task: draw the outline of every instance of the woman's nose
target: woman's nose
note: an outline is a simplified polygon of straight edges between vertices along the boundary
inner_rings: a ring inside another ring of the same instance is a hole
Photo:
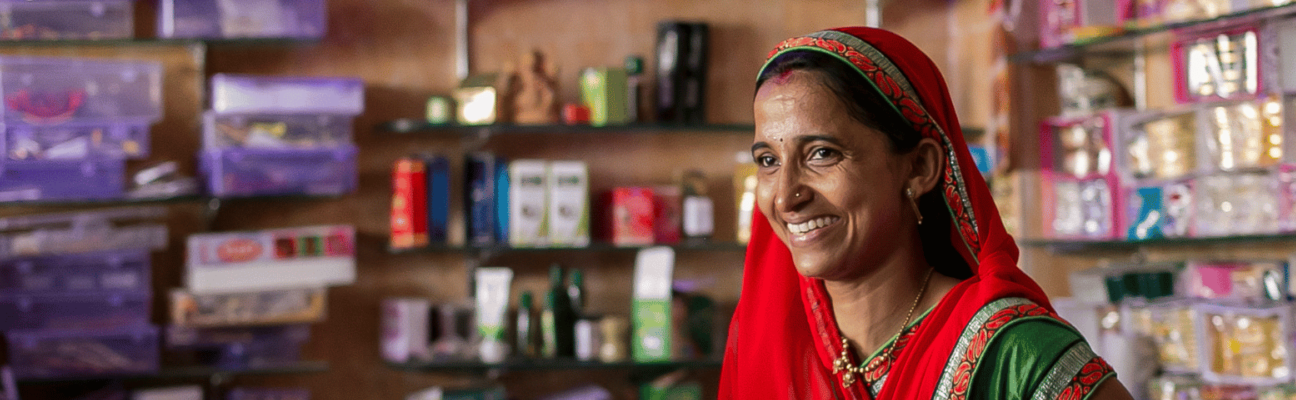
[[[781,212],[792,211],[796,211],[812,199],[813,193],[801,178],[799,168],[785,168],[780,171],[779,186],[775,200],[776,206],[776,210]]]

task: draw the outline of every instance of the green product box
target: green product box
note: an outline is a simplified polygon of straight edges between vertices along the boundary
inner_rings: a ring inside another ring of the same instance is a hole
[[[698,400],[702,399],[702,388],[697,382],[689,382],[671,386],[661,387],[652,384],[642,385],[640,393],[640,399],[645,400]]]
[[[590,124],[596,126],[624,124],[629,123],[627,73],[625,69],[615,68],[587,68],[581,72],[580,82],[582,102],[590,109]]]
[[[649,362],[670,361],[672,357],[671,328],[671,300],[637,300],[633,301],[633,312],[632,356],[635,362]]]

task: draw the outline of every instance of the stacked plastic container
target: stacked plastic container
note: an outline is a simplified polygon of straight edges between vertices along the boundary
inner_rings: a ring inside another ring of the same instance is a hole
[[[234,39],[245,38],[292,38],[309,39],[322,37],[326,27],[326,9],[325,0],[160,0],[158,7],[158,37],[170,38]]]
[[[211,79],[211,110],[204,116],[204,141],[199,163],[210,193],[219,197],[231,197],[265,195],[340,195],[354,190],[357,184],[356,157],[358,148],[352,143],[353,119],[363,111],[363,83],[358,79],[334,78],[261,77],[218,74]]]
[[[0,219],[0,328],[8,343],[9,361],[17,378],[52,378],[152,372],[158,368],[158,329],[149,323],[152,297],[150,251],[166,246],[167,231],[164,223],[156,221],[165,216],[165,208],[136,208]]]
[[[302,347],[310,337],[309,324],[323,320],[326,315],[327,286],[352,284],[355,280],[354,229],[349,226],[318,226],[249,232],[233,232],[192,235],[188,241],[185,288],[172,291],[170,308],[172,324],[166,331],[166,347],[185,362],[233,370],[282,366],[300,361]]]
[[[161,65],[150,62],[130,62],[61,58],[29,58],[0,56],[0,89],[4,102],[0,145],[5,156],[0,162],[0,201],[113,199],[124,195],[126,159],[147,157],[149,150],[149,129],[161,116]]]
[[[133,37],[133,26],[134,0],[1,0],[0,5],[0,40],[92,40],[127,39]]]

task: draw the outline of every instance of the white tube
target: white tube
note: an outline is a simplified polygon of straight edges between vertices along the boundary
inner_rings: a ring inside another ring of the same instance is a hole
[[[482,340],[479,352],[481,360],[486,363],[498,363],[504,361],[508,353],[508,346],[505,341],[505,323],[509,300],[511,281],[513,277],[513,270],[503,267],[484,267],[476,269],[476,277],[477,325]]]

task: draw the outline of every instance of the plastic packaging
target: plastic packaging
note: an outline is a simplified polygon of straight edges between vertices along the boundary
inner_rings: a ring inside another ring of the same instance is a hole
[[[91,40],[128,39],[133,36],[134,18],[134,1],[128,0],[24,0],[0,0],[0,40]]]
[[[213,112],[207,112],[204,117],[204,147],[211,148],[242,147],[286,149],[291,148],[324,148],[344,146],[352,143],[353,117],[346,115],[324,114],[289,114],[279,115],[257,114],[221,114]]]
[[[244,114],[267,115],[302,114],[315,115],[326,114],[355,116],[364,112],[364,83],[358,78],[276,77],[227,74],[216,74],[211,79],[211,111],[221,114]]]
[[[268,368],[301,362],[301,348],[310,339],[310,328],[306,325],[279,325],[259,327],[203,328],[199,329],[173,326],[167,329],[166,343],[169,353],[174,353],[180,358],[189,357],[191,362],[226,369]]]
[[[254,388],[238,387],[229,391],[225,400],[311,400],[310,390],[303,388]]]
[[[513,275],[513,270],[505,267],[481,267],[476,269],[476,275],[477,325],[482,342],[479,349],[481,361],[488,363],[501,363],[509,353],[509,346],[505,337],[510,288]]]
[[[1206,176],[1196,179],[1194,188],[1196,204],[1195,223],[1195,232],[1199,237],[1270,234],[1279,232],[1283,226],[1280,208],[1281,203],[1279,174],[1268,172],[1256,172],[1254,173],[1220,174]]]
[[[171,292],[171,307],[172,321],[175,325],[189,327],[206,327],[272,325],[317,322],[325,319],[326,305],[326,289],[296,289],[260,292],[202,295],[196,295],[178,289]]]
[[[0,261],[0,295],[15,294],[43,294],[104,292],[147,292],[151,290],[151,271],[150,252],[146,250],[128,250],[65,255],[19,258]]]
[[[0,218],[0,258],[69,253],[78,253],[124,249],[160,249],[166,246],[168,239],[166,224],[156,221],[166,216],[166,209],[161,207],[139,207],[97,210],[89,212],[63,213]]]
[[[145,374],[157,372],[159,364],[158,332],[155,326],[136,326],[121,329],[76,331],[11,331],[6,333],[8,344],[10,364],[18,378],[65,378],[128,374]]]
[[[271,195],[342,195],[352,191],[358,186],[357,160],[358,149],[352,144],[334,148],[304,149],[235,148],[202,151],[199,158],[199,168],[205,180],[210,193],[219,197],[229,197]]]
[[[1265,302],[1280,301],[1287,298],[1287,263],[1282,261],[1256,261],[1252,262],[1190,262],[1180,275],[1187,295],[1205,299],[1234,301],[1239,302]]]
[[[187,244],[186,287],[196,293],[214,293],[265,290],[285,288],[354,284],[356,275],[354,227],[347,225],[331,225],[242,232],[228,232],[190,235]]]
[[[151,295],[147,292],[123,292],[107,294],[13,295],[0,296],[0,331],[19,329],[24,330],[51,329],[103,329],[146,324],[149,320],[151,307]]]
[[[40,58],[9,56],[0,56],[0,87],[5,100],[3,121],[8,125],[102,124],[105,128],[117,124],[133,124],[146,126],[160,119],[162,112],[161,101],[162,66],[156,62],[134,62],[71,58]]]
[[[290,38],[317,39],[322,37],[326,30],[326,0],[160,0],[158,7],[157,33],[160,38],[222,38],[226,39],[249,38]]]
[[[4,146],[10,160],[81,160],[87,158],[101,158],[116,159],[127,158],[136,159],[148,157],[150,148],[150,128],[148,123],[141,122],[113,123],[74,123],[68,122],[50,126],[42,125],[10,124],[4,131]]]
[[[1273,46],[1272,41],[1264,37],[1264,31],[1250,26],[1205,33],[1193,33],[1178,37],[1171,47],[1175,77],[1176,100],[1182,103],[1191,103],[1204,101],[1252,98],[1263,92],[1269,83],[1263,79],[1272,70],[1261,63],[1271,62],[1264,46]]]
[[[1149,180],[1160,181],[1181,179],[1198,170],[1197,140],[1198,136],[1198,117],[1196,112],[1191,110],[1166,113],[1132,125],[1123,138],[1125,151],[1123,167],[1133,179],[1145,181]]]
[[[1199,339],[1196,324],[1200,316],[1193,311],[1189,302],[1173,302],[1169,303],[1128,305],[1122,307],[1123,326],[1126,332],[1151,337],[1156,345],[1160,364],[1166,371],[1177,372],[1197,372],[1201,364],[1198,352]]]
[[[1256,101],[1247,101],[1229,105],[1213,106],[1203,110],[1201,124],[1206,128],[1203,136],[1214,169],[1224,171],[1250,170],[1277,166],[1283,160],[1282,103],[1276,98],[1266,98]]]
[[[1199,341],[1198,357],[1202,362],[1202,376],[1207,382],[1228,384],[1273,385],[1291,381],[1292,358],[1289,341],[1291,310],[1290,305],[1278,305],[1270,307],[1238,307],[1210,304],[1199,304],[1193,307],[1197,315],[1196,328]]]
[[[0,202],[78,200],[97,200],[116,199],[124,196],[125,179],[125,164],[123,160],[100,159],[90,159],[74,161],[54,160],[0,161]]]

